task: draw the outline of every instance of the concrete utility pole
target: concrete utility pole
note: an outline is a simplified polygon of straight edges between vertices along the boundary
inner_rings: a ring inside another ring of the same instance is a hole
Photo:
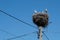
[[[39,40],[42,40],[42,27],[39,27],[40,35]]]

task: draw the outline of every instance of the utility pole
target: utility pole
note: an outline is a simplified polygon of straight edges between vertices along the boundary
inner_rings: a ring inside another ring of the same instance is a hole
[[[39,27],[39,32],[40,30],[39,36],[40,34],[39,40],[42,40],[42,27]]]

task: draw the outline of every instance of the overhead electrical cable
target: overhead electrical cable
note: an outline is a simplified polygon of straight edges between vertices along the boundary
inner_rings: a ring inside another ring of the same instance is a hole
[[[22,35],[18,36],[7,39],[8,40],[10,40],[20,38],[26,36],[30,34],[36,33],[37,31],[29,33]]]
[[[49,40],[49,39],[45,33],[44,32],[42,33],[46,36],[47,40]]]
[[[4,32],[11,35],[12,36],[17,36],[4,30],[0,29],[0,31]]]
[[[1,10],[0,11],[1,12],[10,17],[14,18],[14,19],[19,21],[25,24],[35,28],[37,29],[38,28],[30,24],[19,19],[5,12]]]

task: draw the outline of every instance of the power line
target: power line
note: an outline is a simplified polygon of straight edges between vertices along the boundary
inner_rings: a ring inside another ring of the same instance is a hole
[[[22,35],[11,38],[10,38],[6,40],[10,40],[20,38],[24,36],[26,36],[33,33],[34,33],[38,32],[36,31],[34,32],[33,32]]]
[[[12,36],[17,36],[4,30],[0,29],[0,31],[4,32],[11,35]]]
[[[8,34],[10,34],[10,35],[15,37],[17,35],[15,35],[4,30],[0,29],[0,31],[4,32]]]
[[[44,31],[42,32],[53,33],[60,33],[60,31],[56,32],[58,31]]]
[[[49,39],[45,33],[44,32],[42,33],[46,36],[47,40],[49,40]]]
[[[10,17],[14,18],[14,19],[19,21],[25,24],[35,28],[37,29],[38,28],[30,24],[19,19],[5,12],[1,10],[0,11],[1,12]]]

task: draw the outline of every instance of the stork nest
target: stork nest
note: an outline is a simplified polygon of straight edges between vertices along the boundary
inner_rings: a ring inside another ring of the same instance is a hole
[[[47,14],[46,13],[42,14],[44,13],[37,13],[33,15],[33,21],[38,27],[42,26],[40,27],[46,27],[48,24],[48,18],[49,18]]]

